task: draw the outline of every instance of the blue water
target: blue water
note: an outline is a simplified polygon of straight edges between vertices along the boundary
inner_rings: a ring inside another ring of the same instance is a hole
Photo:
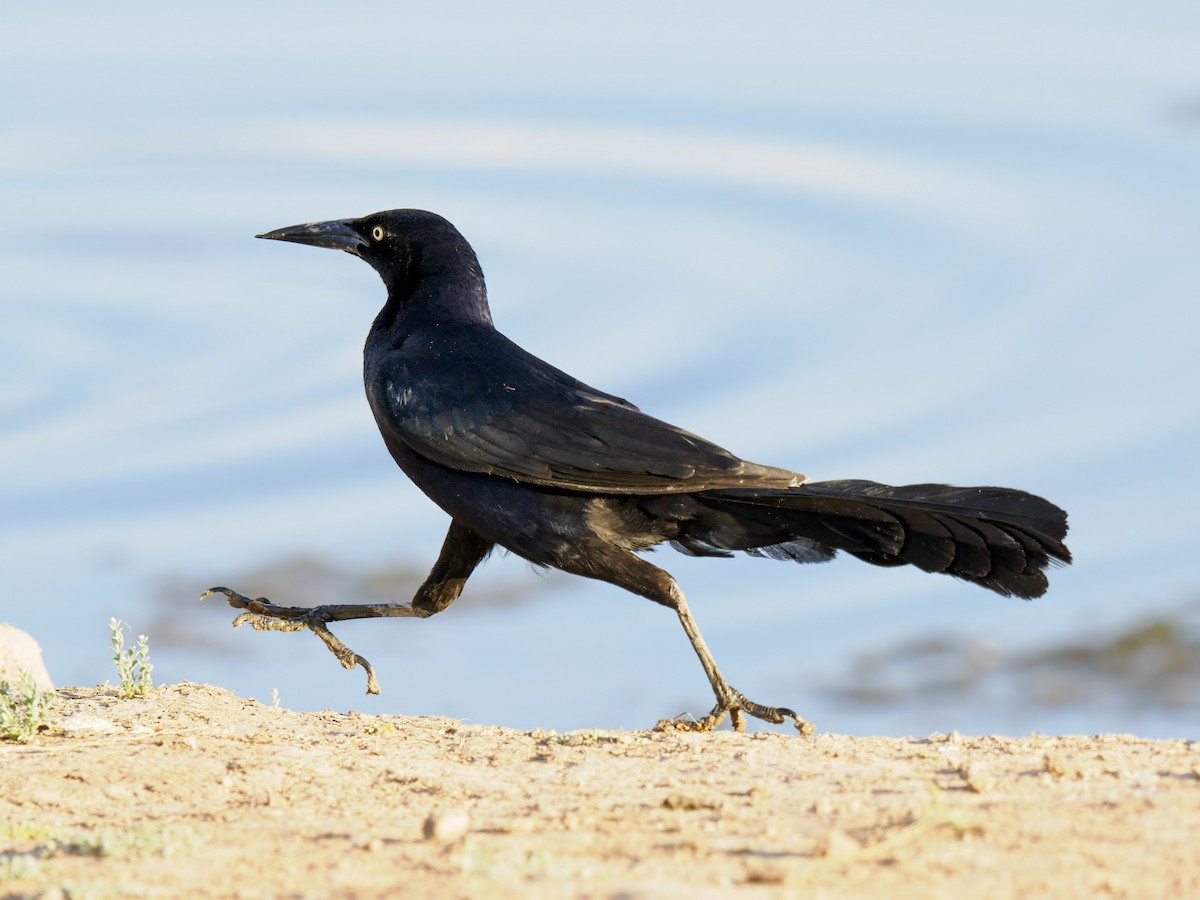
[[[749,458],[828,478],[1008,484],[1039,492],[1070,510],[1075,567],[1053,573],[1049,596],[1027,605],[939,578],[842,561],[822,567],[657,556],[680,580],[729,680],[756,699],[797,706],[829,731],[1113,731],[1198,736],[1194,713],[1100,703],[1049,708],[918,700],[883,710],[853,707],[821,690],[863,651],[924,634],[959,635],[1013,652],[1114,629],[1195,601],[1195,518],[1200,502],[1200,314],[1200,8],[1192,3],[1068,5],[844,4],[832,9],[783,4],[608,5],[584,11],[557,5],[243,4],[20,7],[7,13],[0,48],[0,264],[4,326],[0,344],[0,616],[36,635],[59,684],[110,679],[106,622],[114,615],[149,633],[158,679],[207,681],[294,707],[442,714],[523,727],[633,727],[710,702],[703,676],[673,616],[605,585],[535,575],[517,558],[494,558],[471,582],[463,606],[426,622],[346,623],[339,632],[378,667],[385,694],[363,698],[361,673],[344,673],[312,637],[228,631],[232,611],[195,596],[257,567],[305,553],[347,567],[428,566],[447,521],[392,466],[361,397],[360,345],[383,294],[374,272],[346,256],[251,240],[266,228],[405,205],[433,209],[455,222],[480,253],[499,327],[535,353]],[[531,586],[527,602],[489,606],[486,597]]]

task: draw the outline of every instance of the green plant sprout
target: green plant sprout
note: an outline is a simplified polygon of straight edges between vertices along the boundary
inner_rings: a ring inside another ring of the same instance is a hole
[[[0,682],[0,739],[28,743],[44,725],[50,705],[56,696],[53,690],[44,692],[40,689],[33,676],[27,669],[20,669],[18,687],[14,688],[7,680]]]
[[[109,623],[112,635],[113,660],[120,679],[120,687],[126,698],[143,697],[152,685],[151,674],[153,667],[149,660],[148,639],[146,635],[138,635],[136,649],[124,647],[124,630],[127,626],[121,620],[111,618]]]

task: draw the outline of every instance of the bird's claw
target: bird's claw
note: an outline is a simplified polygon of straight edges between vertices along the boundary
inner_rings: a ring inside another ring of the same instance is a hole
[[[232,624],[236,628],[246,623],[256,630],[293,632],[308,629],[318,636],[345,669],[351,669],[360,664],[367,674],[367,694],[380,694],[380,688],[372,665],[363,657],[350,650],[328,628],[329,617],[323,607],[305,608],[276,606],[265,598],[252,599],[226,587],[215,587],[205,591],[201,596],[201,600],[218,593],[224,594],[230,606],[244,611],[235,618]]]
[[[815,726],[789,708],[764,706],[751,701],[739,692],[730,688],[724,697],[719,698],[716,706],[704,718],[694,719],[677,718],[660,720],[652,730],[660,732],[709,732],[715,730],[729,713],[734,731],[745,732],[745,715],[749,715],[772,724],[782,724],[790,716],[801,737],[815,733]]]

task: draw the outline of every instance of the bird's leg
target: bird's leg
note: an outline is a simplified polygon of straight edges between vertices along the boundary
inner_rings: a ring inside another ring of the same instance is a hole
[[[669,590],[673,606],[712,686],[717,702],[711,712],[701,719],[692,721],[680,719],[661,720],[654,729],[660,731],[687,731],[704,732],[714,730],[729,712],[734,729],[740,732],[745,730],[744,713],[774,724],[782,724],[786,717],[791,717],[797,730],[806,737],[816,730],[813,725],[800,717],[792,709],[769,707],[753,702],[731,686],[720,672],[691,612],[683,593],[671,578]]]
[[[744,731],[746,714],[774,724],[781,724],[790,716],[801,735],[813,734],[814,727],[790,709],[765,706],[752,701],[730,686],[720,671],[676,582],[668,573],[627,550],[618,548],[607,542],[598,540],[591,543],[581,543],[576,547],[577,555],[558,564],[563,569],[612,583],[676,611],[684,630],[706,673],[717,701],[712,711],[699,720],[670,719],[658,722],[655,731],[712,731],[730,714],[735,730]]]
[[[256,630],[297,631],[308,629],[318,636],[346,670],[361,664],[367,675],[367,694],[379,694],[380,690],[373,668],[368,660],[352,651],[329,631],[328,622],[381,617],[428,617],[444,609],[458,597],[469,575],[488,554],[493,544],[453,520],[439,556],[429,575],[408,604],[346,604],[324,605],[311,608],[278,606],[264,598],[251,599],[226,587],[215,587],[203,592],[201,599],[217,593],[224,594],[232,607],[245,610],[232,621],[235,628],[247,623]]]
[[[380,690],[373,668],[368,660],[350,650],[328,629],[327,622],[338,620],[382,616],[420,616],[410,605],[335,605],[310,608],[277,606],[265,598],[252,599],[229,588],[218,586],[206,590],[201,596],[202,600],[214,594],[224,594],[232,607],[245,610],[232,621],[235,628],[245,624],[262,631],[300,631],[307,628],[320,638],[347,670],[361,664],[367,675],[367,694],[379,694]]]

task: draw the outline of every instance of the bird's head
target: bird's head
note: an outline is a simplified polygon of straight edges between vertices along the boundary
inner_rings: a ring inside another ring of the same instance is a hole
[[[481,312],[489,321],[483,275],[476,256],[468,242],[450,222],[435,213],[414,209],[397,209],[379,212],[358,218],[323,221],[285,227],[257,235],[258,238],[286,241],[345,251],[363,259],[379,273],[389,292],[389,302],[404,307],[417,298],[444,311]]]

